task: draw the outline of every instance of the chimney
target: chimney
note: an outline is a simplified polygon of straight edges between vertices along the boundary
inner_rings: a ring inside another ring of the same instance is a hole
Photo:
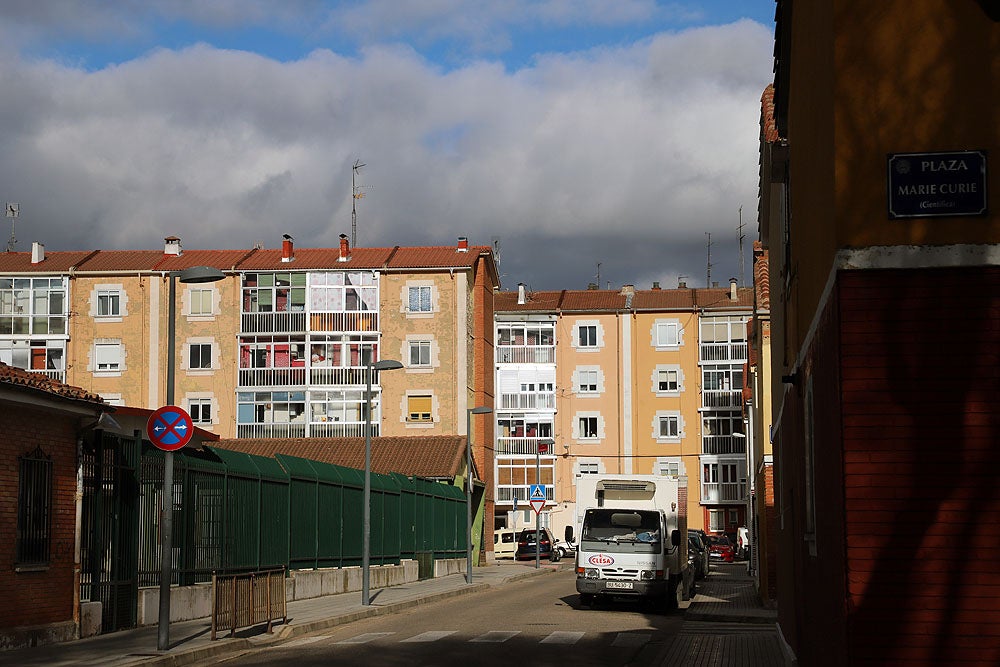
[[[182,253],[180,239],[174,236],[165,237],[165,243],[164,254],[167,255],[180,256]]]
[[[661,289],[660,284],[657,280],[652,283],[652,290],[659,290]]]
[[[526,304],[526,292],[524,283],[518,283],[518,305],[522,305]]]
[[[281,262],[290,262],[294,260],[293,237],[284,233],[283,237]]]
[[[678,282],[678,289],[682,289],[687,288],[686,281],[680,280]]]
[[[45,257],[44,248],[44,244],[33,242],[32,247],[32,253],[31,264],[38,264],[44,261]]]
[[[598,286],[596,283],[590,282],[592,283],[588,283],[587,290],[598,290]]]
[[[714,288],[719,288],[719,284],[718,281],[712,281],[711,287]]]
[[[462,236],[458,237],[458,241],[457,248],[456,252],[468,252],[468,241],[467,237]]]
[[[350,257],[350,253],[348,237],[344,234],[341,234],[339,238],[340,238],[340,248],[338,260],[340,262],[345,262],[349,261]]]
[[[626,296],[630,295],[634,295],[634,285],[630,284],[624,284],[621,290],[621,295]]]
[[[730,299],[733,301],[737,301],[737,278],[730,278]]]

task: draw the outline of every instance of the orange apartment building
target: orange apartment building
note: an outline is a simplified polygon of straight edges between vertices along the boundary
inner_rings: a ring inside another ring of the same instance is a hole
[[[909,666],[1000,665],[1000,570],[995,563],[1000,534],[1000,500],[996,475],[1000,428],[1000,216],[989,199],[1000,191],[1000,172],[993,163],[1000,154],[1000,4],[993,0],[817,0],[809,3],[777,0],[772,132],[762,136],[762,191],[776,197],[775,206],[761,207],[760,233],[770,264],[772,380],[779,630],[790,655],[801,665],[905,664]]]
[[[529,486],[540,479],[548,495],[540,520],[558,536],[574,521],[575,481],[580,475],[600,473],[687,476],[690,498],[700,504],[689,508],[689,526],[719,532],[733,532],[746,521],[747,483],[746,437],[742,409],[742,374],[747,354],[746,325],[752,301],[751,289],[737,288],[734,280],[730,288],[653,290],[602,290],[529,292],[521,285],[518,292],[500,293],[496,299],[496,528],[535,525],[528,501]],[[538,440],[554,440],[552,452],[537,456]]]
[[[103,397],[111,404],[153,409],[166,401],[169,293],[173,273],[175,293],[175,403],[188,410],[196,426],[224,438],[364,436],[367,364],[382,359],[399,359],[404,368],[373,377],[373,435],[465,435],[468,407],[493,405],[493,300],[499,277],[490,247],[469,245],[464,236],[452,247],[351,248],[343,234],[338,249],[299,249],[286,234],[277,249],[183,250],[179,238],[167,237],[162,251],[47,251],[37,242],[30,252],[0,252],[0,361],[58,379]],[[492,420],[473,420],[475,464],[488,489],[492,489]],[[198,265],[216,268],[225,276],[216,282],[185,284],[175,273]],[[487,525],[492,525],[492,498],[486,496]]]

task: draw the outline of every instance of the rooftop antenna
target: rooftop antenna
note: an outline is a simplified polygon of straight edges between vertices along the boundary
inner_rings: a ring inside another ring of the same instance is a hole
[[[596,283],[598,287],[599,288],[601,280],[600,274],[601,262],[597,262],[596,267],[597,271],[596,272]]]
[[[745,269],[744,246],[744,241],[745,237],[744,230],[744,224],[742,220],[742,205],[739,206],[739,222],[738,226],[739,238],[739,256],[740,278],[740,286],[745,286]]]
[[[501,253],[501,246],[499,237],[494,236],[491,240],[492,240],[494,259],[496,266],[498,274],[500,273]]]
[[[711,248],[712,244],[711,237],[711,233],[705,232],[708,238],[707,245],[707,264],[706,287],[709,288],[712,286],[711,279],[711,270],[712,266],[711,259]]]
[[[357,242],[356,239],[357,224],[356,211],[356,202],[364,197],[365,192],[363,192],[371,186],[356,184],[356,177],[359,172],[360,168],[365,167],[366,163],[362,163],[357,159],[352,167],[352,223],[351,248],[356,247]]]
[[[7,202],[6,205],[6,217],[11,218],[12,229],[10,238],[7,244],[7,252],[11,252],[15,251],[17,242],[15,234],[15,225],[16,219],[19,215],[19,203]]]

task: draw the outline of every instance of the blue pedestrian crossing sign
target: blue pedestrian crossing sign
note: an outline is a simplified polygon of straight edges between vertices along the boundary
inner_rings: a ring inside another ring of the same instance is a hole
[[[544,505],[546,500],[546,489],[544,484],[531,484],[529,492],[529,502],[536,513],[538,513]]]

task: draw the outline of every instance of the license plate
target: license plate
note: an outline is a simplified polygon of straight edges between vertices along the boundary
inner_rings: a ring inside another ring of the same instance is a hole
[[[610,581],[606,583],[606,589],[620,589],[629,590],[633,589],[633,583],[629,581]]]

